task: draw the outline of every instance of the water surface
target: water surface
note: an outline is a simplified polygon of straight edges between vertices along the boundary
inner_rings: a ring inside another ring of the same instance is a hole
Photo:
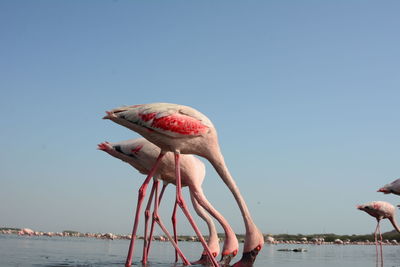
[[[25,266],[44,267],[65,267],[74,266],[78,267],[105,266],[124,266],[125,259],[129,244],[129,240],[108,240],[73,237],[32,237],[12,235],[0,235],[0,267],[16,266],[21,267]],[[254,267],[268,266],[285,267],[362,267],[382,267],[376,263],[376,252],[374,246],[350,245],[270,245],[266,244],[258,257]],[[180,263],[174,265],[174,250],[168,242],[153,242],[148,266],[161,267],[184,266]],[[400,267],[400,246],[384,246],[384,267]],[[197,260],[200,256],[202,249],[199,242],[180,242],[180,247],[189,260]],[[136,243],[133,265],[142,266],[140,262],[143,242],[139,239]],[[277,250],[286,248],[290,249],[299,248],[305,248],[308,252],[283,252]],[[240,259],[239,255],[231,262],[233,263]]]

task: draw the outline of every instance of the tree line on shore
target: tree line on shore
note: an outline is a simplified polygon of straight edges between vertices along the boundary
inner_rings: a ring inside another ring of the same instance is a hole
[[[264,234],[266,242],[270,236],[277,242],[284,242],[289,241],[295,242],[307,240],[307,241],[316,240],[322,240],[325,242],[335,242],[335,240],[346,240],[350,242],[366,242],[364,241],[374,242],[375,238],[373,233],[371,234],[355,235],[357,234],[347,235],[340,235],[332,233],[325,233],[323,234],[310,234],[306,235],[302,234]],[[101,236],[112,235],[116,238],[129,238],[129,235],[121,235],[108,233],[106,234],[96,233],[98,234],[82,233],[78,231],[69,230],[65,230],[57,234],[60,235],[65,236],[90,237],[94,235],[101,237]],[[393,230],[382,234],[383,239],[392,240],[400,240],[400,234]],[[0,233],[7,234],[16,234],[21,233],[22,229],[18,228],[4,227],[0,227]],[[190,240],[195,241],[192,236],[184,235],[180,235],[179,238],[181,240]],[[245,236],[242,234],[237,234],[238,240],[243,242]],[[224,234],[217,234],[222,241],[224,238]],[[49,235],[48,232],[39,232],[37,233],[43,233],[40,235]]]

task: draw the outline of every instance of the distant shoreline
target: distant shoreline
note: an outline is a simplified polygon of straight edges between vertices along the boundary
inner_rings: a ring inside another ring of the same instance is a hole
[[[330,233],[328,234],[319,234],[305,235],[299,234],[295,235],[285,234],[279,234],[275,235],[269,234],[264,234],[265,243],[270,244],[303,244],[326,245],[336,244],[339,245],[374,245],[374,234],[360,235],[338,235]],[[20,228],[0,227],[0,233],[5,235],[9,234],[25,236],[46,236],[51,237],[55,236],[64,237],[80,237],[106,239],[112,240],[117,239],[124,239],[129,240],[132,236],[129,234],[97,233],[83,233],[71,230],[65,230],[61,232],[49,232],[37,231],[27,228]],[[400,234],[395,231],[391,231],[383,234],[383,244],[388,245],[400,245]],[[179,241],[199,242],[197,236],[180,235],[177,240]],[[159,241],[169,241],[164,235],[155,235],[152,240]],[[244,242],[244,234],[237,234],[238,242]],[[224,238],[224,234],[218,234],[218,235],[222,241]],[[143,239],[143,236],[137,236],[138,239]]]

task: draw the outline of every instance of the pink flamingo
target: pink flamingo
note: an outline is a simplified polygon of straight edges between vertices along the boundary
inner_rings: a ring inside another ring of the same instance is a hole
[[[27,235],[31,236],[35,234],[35,233],[32,229],[26,228],[21,229],[18,233],[18,235]]]
[[[247,206],[239,190],[226,165],[218,143],[217,131],[210,120],[204,115],[193,108],[181,105],[165,103],[154,103],[150,104],[137,105],[117,108],[106,112],[108,114],[102,119],[109,119],[138,133],[162,149],[158,158],[162,158],[166,152],[173,152],[175,156],[176,188],[177,192],[176,197],[177,202],[198,234],[198,236],[201,236],[193,220],[187,210],[186,205],[181,193],[180,162],[180,154],[195,154],[205,158],[211,163],[221,178],[233,194],[240,209],[246,229],[243,253],[241,260],[232,266],[239,267],[252,266],[258,253],[261,249],[264,243],[263,235],[256,226],[252,219]],[[148,182],[147,178],[142,187],[144,192],[147,187]],[[157,168],[158,160],[152,168]],[[207,249],[204,241],[202,241],[204,247]],[[208,251],[208,256],[212,259],[211,255]],[[130,263],[128,259],[127,264]]]
[[[400,195],[400,178],[399,178],[389,184],[387,184],[379,189],[378,190],[377,192],[383,192],[384,194],[388,194],[392,193],[393,194]]]
[[[205,220],[209,228],[210,238],[207,244],[215,258],[219,253],[219,245],[217,233],[212,219],[204,212],[203,207],[214,217],[219,221],[225,231],[226,237],[223,250],[223,265],[229,264],[231,257],[230,252],[238,253],[238,242],[236,236],[224,217],[210,204],[204,195],[201,187],[205,174],[205,166],[200,160],[191,155],[182,155],[181,163],[182,177],[182,185],[189,187],[191,199],[195,210],[199,216]],[[106,142],[98,145],[98,148],[119,159],[126,162],[144,174],[148,174],[160,152],[159,148],[145,139],[139,138],[116,143],[110,143]],[[174,158],[172,154],[167,154],[162,159],[154,177],[162,179],[165,182],[160,196],[160,200],[167,184],[171,183],[176,184],[174,165]],[[149,247],[147,244],[147,223],[152,195],[150,195],[145,214],[145,244],[143,254],[142,262],[146,264]],[[174,242],[176,243],[176,202],[172,218],[174,228]],[[201,258],[194,264],[207,264],[207,258],[204,251]],[[154,220],[152,223],[152,228],[149,240],[151,240]],[[158,219],[158,212],[152,217]]]
[[[364,211],[373,217],[375,217],[377,221],[377,225],[374,233],[376,248],[376,254],[378,260],[378,240],[377,235],[379,231],[380,240],[379,245],[380,243],[380,251],[382,266],[383,264],[383,256],[382,241],[382,237],[380,229],[380,221],[383,219],[388,219],[392,224],[395,229],[400,233],[400,229],[396,221],[395,216],[395,207],[391,204],[387,202],[381,201],[376,201],[365,204],[357,206],[358,209]]]

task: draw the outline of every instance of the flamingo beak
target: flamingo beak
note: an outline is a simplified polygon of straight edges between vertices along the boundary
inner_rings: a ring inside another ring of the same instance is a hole
[[[229,266],[230,261],[236,256],[237,252],[237,250],[235,250],[235,251],[229,254],[223,255],[221,255],[221,259],[219,263],[220,263],[221,266]]]
[[[243,252],[241,260],[237,262],[233,265],[230,267],[253,267],[254,262],[258,254],[262,247],[262,245],[259,245],[254,249],[248,252]]]
[[[356,208],[360,210],[362,210],[362,206],[361,205],[357,205]]]

